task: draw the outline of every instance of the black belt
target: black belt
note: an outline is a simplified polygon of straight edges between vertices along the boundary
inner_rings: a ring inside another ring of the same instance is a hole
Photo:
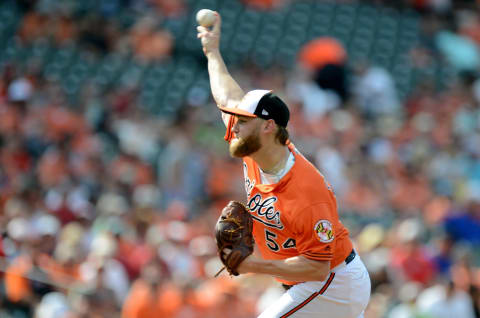
[[[347,265],[351,262],[352,262],[356,255],[356,253],[354,249],[352,249],[351,253],[346,257],[345,262]]]
[[[356,253],[354,249],[352,249],[351,253],[346,257],[344,262],[347,264],[345,265],[347,265],[353,261],[356,255]],[[282,284],[283,288],[286,290],[290,289],[293,285]]]

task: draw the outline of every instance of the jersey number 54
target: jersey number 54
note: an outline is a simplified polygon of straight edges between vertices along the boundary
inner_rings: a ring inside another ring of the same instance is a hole
[[[280,250],[280,246],[277,242],[277,234],[274,233],[267,230],[265,230],[265,232],[266,244],[268,248],[275,252]],[[294,239],[292,238],[287,238],[281,245],[283,249],[294,248],[296,247],[296,243]]]

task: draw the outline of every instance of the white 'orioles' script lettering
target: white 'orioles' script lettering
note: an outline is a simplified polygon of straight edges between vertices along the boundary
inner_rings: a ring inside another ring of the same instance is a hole
[[[247,206],[250,210],[253,218],[259,221],[268,226],[280,229],[283,229],[283,225],[280,218],[280,211],[275,210],[274,204],[278,199],[275,197],[269,197],[263,200],[261,195],[257,193],[248,201]]]

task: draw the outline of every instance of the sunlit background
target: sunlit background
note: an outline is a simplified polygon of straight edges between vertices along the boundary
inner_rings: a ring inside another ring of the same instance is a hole
[[[221,51],[232,74],[244,90],[273,89],[289,106],[292,116],[288,127],[294,144],[320,169],[335,189],[343,222],[349,228],[357,250],[368,267],[372,280],[372,296],[365,318],[480,318],[480,1],[471,0],[335,1],[283,0],[1,0],[0,9],[0,318],[92,318],[103,317],[142,318],[250,318],[255,316],[284,290],[268,276],[211,277],[220,267],[212,232],[220,210],[230,199],[245,200],[241,163],[229,157],[223,137],[225,130],[210,93],[206,61],[196,34],[195,13],[203,7],[219,11],[223,19]]]

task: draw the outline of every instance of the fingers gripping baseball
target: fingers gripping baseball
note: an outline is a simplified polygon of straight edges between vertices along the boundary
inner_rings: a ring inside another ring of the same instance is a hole
[[[215,228],[216,240],[220,259],[231,275],[238,275],[237,269],[241,262],[253,252],[254,242],[252,233],[253,227],[252,217],[244,205],[235,201],[231,201],[222,211],[222,213],[217,222]]]
[[[207,54],[214,51],[219,49],[221,22],[220,15],[216,12],[214,12],[215,17],[215,21],[211,30],[209,28],[202,26],[197,26],[197,38],[200,38],[204,53]]]

